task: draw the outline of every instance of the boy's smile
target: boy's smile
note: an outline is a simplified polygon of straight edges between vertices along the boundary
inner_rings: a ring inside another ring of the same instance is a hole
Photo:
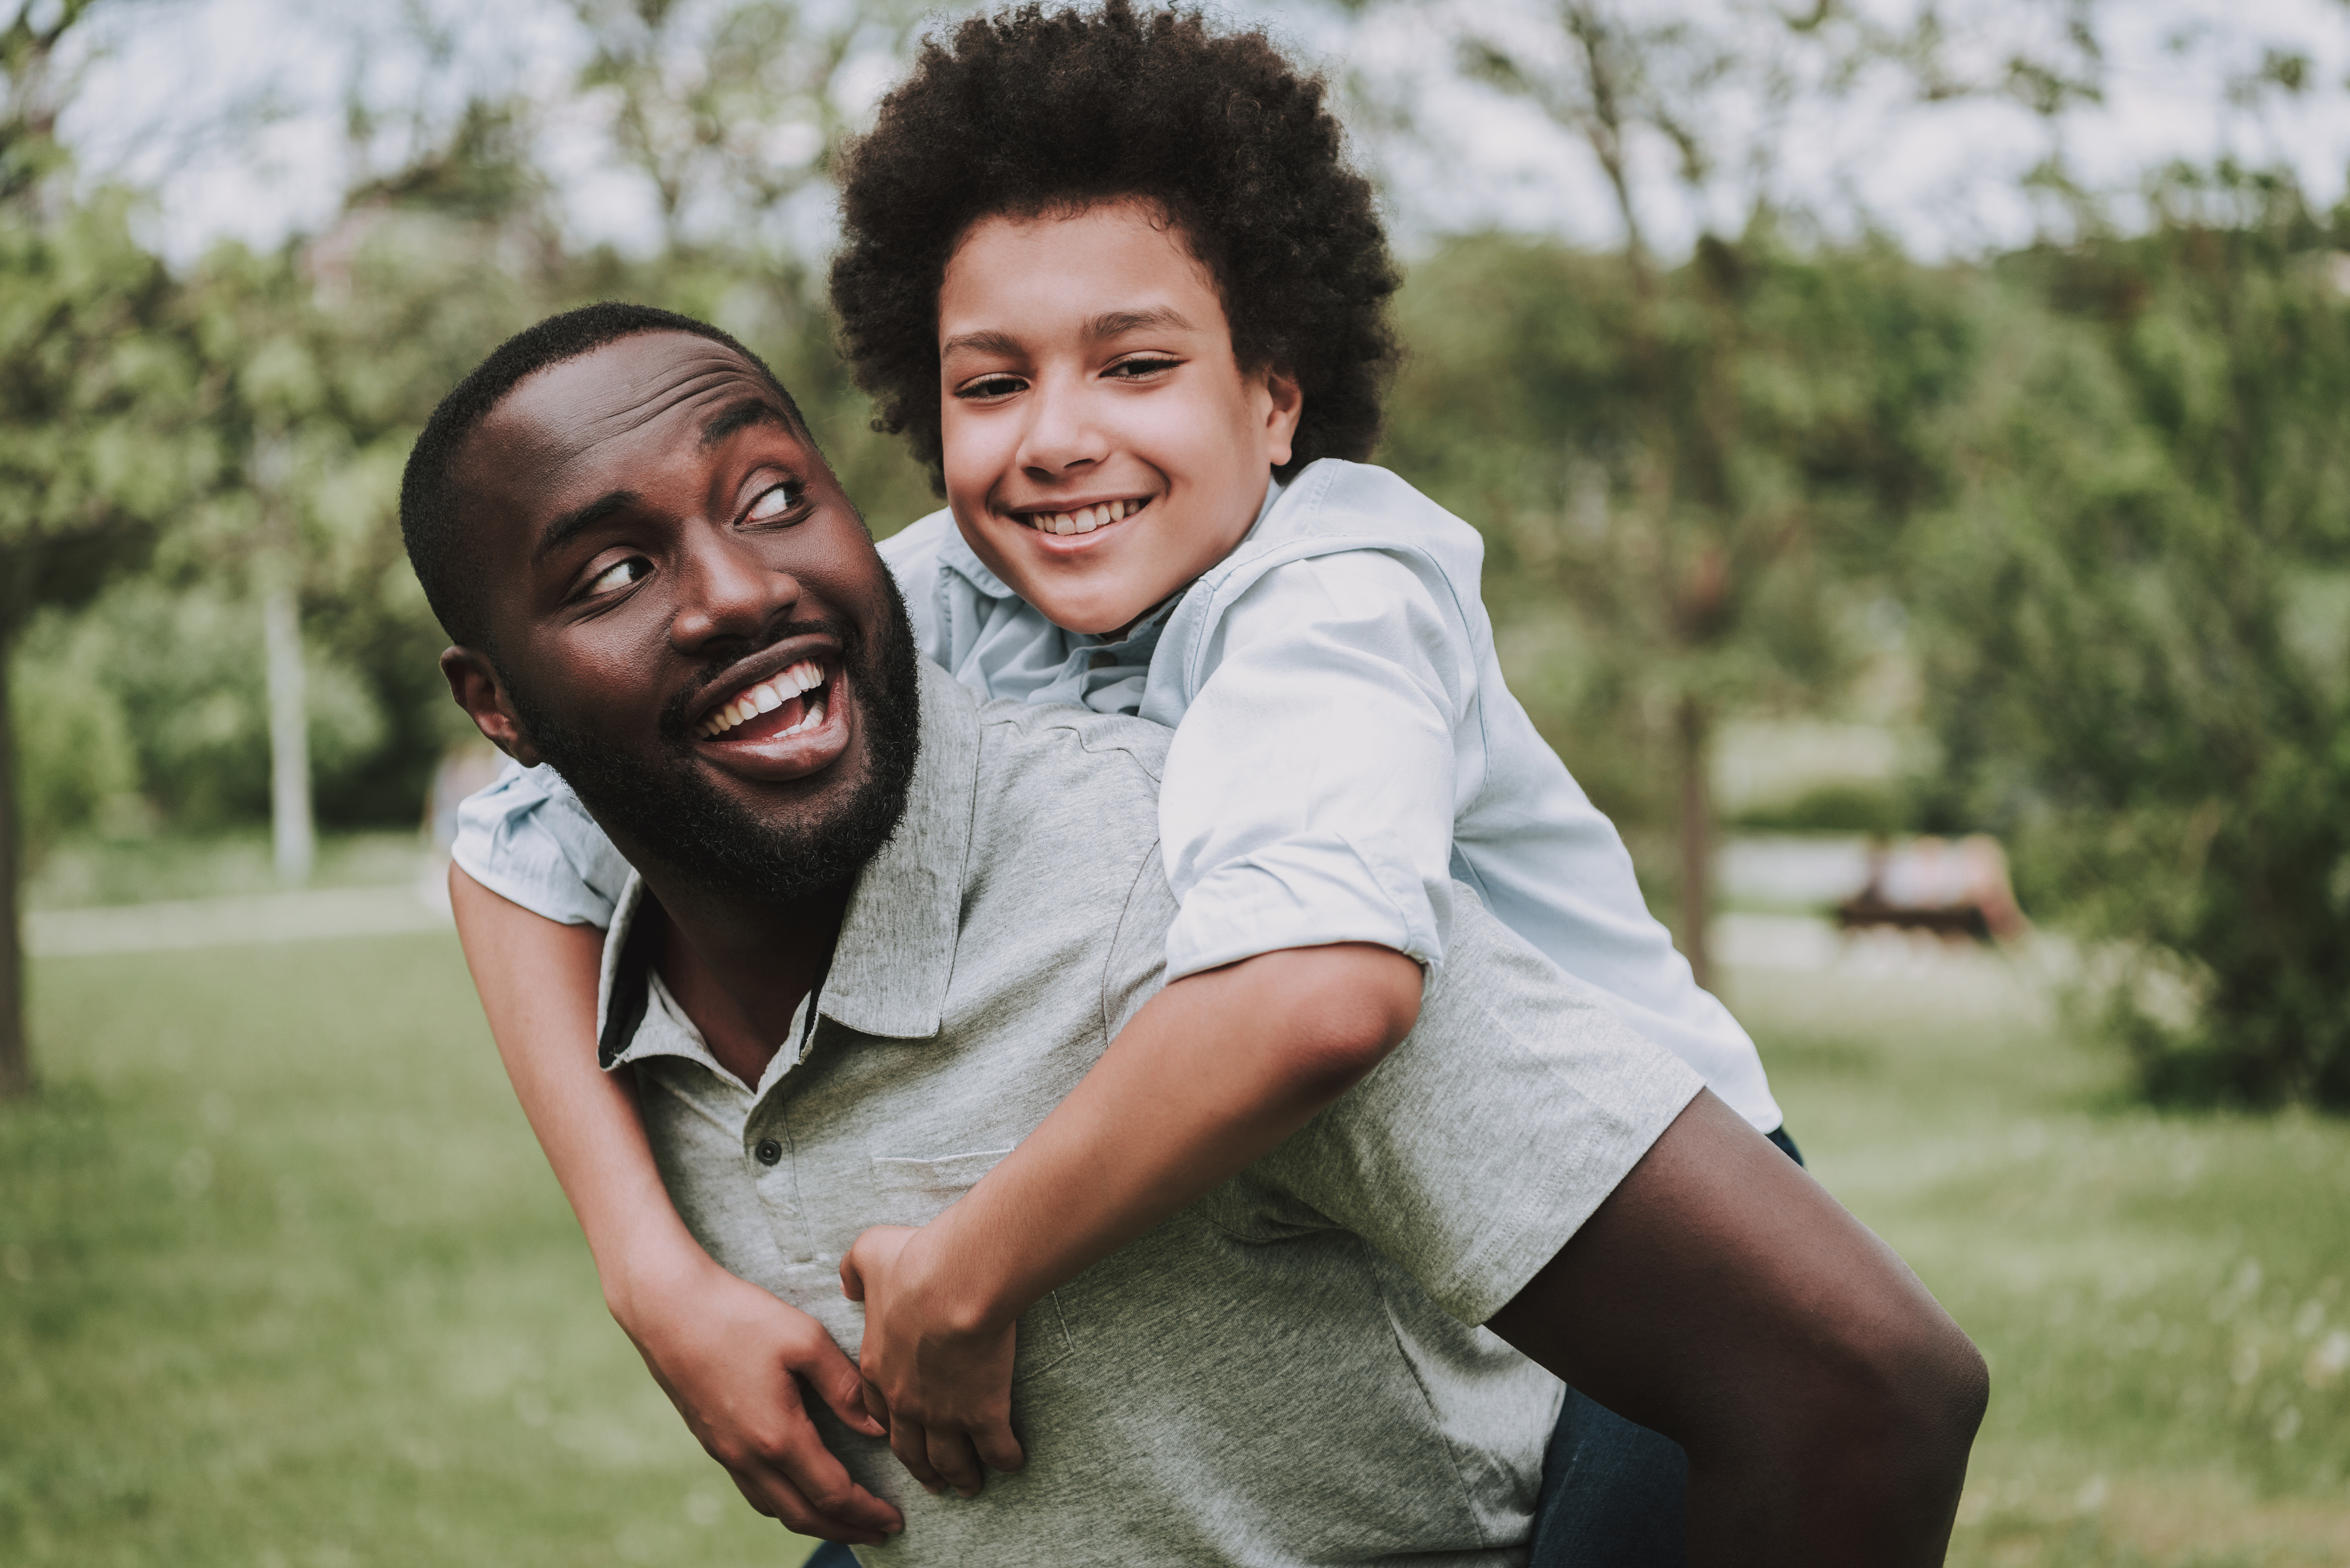
[[[1235,357],[1227,317],[1211,277],[1154,205],[1130,199],[1036,218],[987,217],[972,226],[948,264],[939,296],[943,463],[950,504],[963,536],[993,571],[1057,625],[1087,634],[1118,632],[1231,552],[1253,521],[1275,466],[1287,462],[1302,403],[1295,381],[1275,369],[1243,370]]]

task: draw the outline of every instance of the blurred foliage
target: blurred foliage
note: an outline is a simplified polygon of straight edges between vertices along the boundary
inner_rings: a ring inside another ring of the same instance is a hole
[[[1383,459],[1486,532],[1486,597],[1534,668],[1521,697],[1603,809],[1633,823],[1669,819],[1676,706],[1691,694],[1718,708],[1813,704],[1861,668],[1879,639],[1864,609],[1898,579],[1909,522],[1946,484],[1940,426],[1970,382],[1980,321],[1969,275],[1918,267],[1887,246],[1797,251],[1761,226],[1736,244],[1710,240],[1690,262],[1659,277],[1652,300],[1620,259],[1499,234],[1453,241],[1412,272],[1399,310],[1412,357],[1396,391]]]
[[[1950,764],[1937,785],[1957,812],[2010,833],[2019,849],[2024,897],[2064,911],[2088,936],[2118,943],[2106,1012],[2158,1096],[2269,1104],[2301,1098],[2350,1109],[2350,213],[2320,219],[2284,180],[2224,170],[2165,182],[2151,233],[2032,251],[2001,262],[1998,334],[1950,460],[1959,495],[1924,535],[1913,578],[1929,625],[1930,711]]]
[[[1872,606],[1900,604],[1898,655],[1923,670],[1921,716],[1939,742],[1944,765],[1899,791],[1809,798],[1758,821],[1775,826],[1992,828],[2012,842],[2025,904],[2091,942],[2095,1001],[2158,1098],[2350,1106],[2350,217],[2313,215],[2286,180],[2227,169],[2166,179],[2149,233],[2037,247],[1978,266],[1922,267],[1885,245],[1792,248],[1761,227],[1658,275],[1641,327],[1638,276],[1613,258],[1501,235],[1455,240],[1415,270],[1400,308],[1414,358],[1398,389],[1386,459],[1486,531],[1487,588],[1523,701],[1602,807],[1632,826],[1668,820],[1677,703],[1820,711],[1887,647]],[[1659,430],[1656,410],[1700,410],[1685,427]]]
[[[792,6],[753,3],[720,16],[706,69],[682,69],[676,6],[581,6],[597,48],[577,88],[585,99],[615,101],[620,145],[655,184],[671,234],[663,251],[641,259],[566,240],[532,155],[540,109],[521,101],[470,103],[395,168],[359,177],[335,223],[265,254],[225,244],[178,278],[131,242],[122,197],[74,208],[15,265],[53,280],[48,296],[12,286],[0,329],[36,317],[58,373],[33,382],[38,354],[8,360],[27,441],[10,452],[23,493],[72,520],[93,510],[82,494],[109,484],[138,500],[71,534],[40,535],[41,600],[91,597],[125,563],[143,567],[71,619],[51,613],[31,626],[13,683],[28,741],[23,820],[35,850],[73,832],[221,827],[266,812],[269,763],[257,597],[267,572],[291,566],[303,614],[316,799],[322,819],[344,826],[414,821],[440,754],[466,732],[434,665],[443,639],[406,563],[397,529],[397,487],[409,444],[437,400],[500,339],[551,311],[599,297],[636,297],[719,322],[763,354],[792,387],[827,452],[884,533],[933,506],[918,472],[877,435],[829,341],[829,322],[807,264],[753,232],[696,239],[681,223],[690,209],[771,206],[819,175],[843,122],[826,92],[850,35],[802,35]],[[808,140],[795,176],[778,175],[777,148]],[[151,433],[172,417],[185,424],[176,447]],[[28,527],[0,517],[0,551]],[[35,574],[12,564],[7,581],[22,594]],[[354,139],[378,128],[355,106]],[[168,513],[167,529],[131,526]]]
[[[1767,140],[1733,146],[1715,97],[1746,93],[1762,127],[1876,59],[1908,72],[1926,97],[2000,93],[2053,114],[2093,89],[2094,38],[1978,81],[1950,77],[1928,34],[1877,35],[1840,6],[1807,21],[1747,5],[1754,51],[1671,25],[1634,27],[1597,0],[1560,0],[1549,45],[1478,36],[1463,47],[1466,75],[1528,100],[1589,146],[1620,203],[1626,243],[1613,254],[1498,234],[1451,237],[1413,266],[1398,313],[1411,358],[1395,391],[1383,460],[1478,525],[1489,542],[1486,591],[1517,692],[1599,805],[1635,831],[1679,836],[1685,943],[1706,898],[1708,747],[1725,722],[1758,713],[1835,714],[1863,678],[1895,667],[1945,765],[1902,786],[1785,803],[1781,826],[1991,828],[2010,839],[2027,905],[2089,939],[2108,1017],[2158,1096],[2350,1105],[2350,231],[2276,178],[2228,168],[2160,181],[2144,233],[2110,234],[2058,166],[2038,175],[2089,237],[1965,265],[1923,265],[1882,237],[1836,242],[1771,198]],[[230,244],[174,273],[137,244],[130,195],[68,190],[47,127],[62,93],[26,16],[77,18],[86,6],[25,7],[0,35],[14,117],[0,151],[0,628],[12,645],[24,822],[34,841],[250,823],[268,798],[259,595],[291,572],[303,614],[318,814],[338,826],[413,823],[432,766],[463,728],[433,667],[441,638],[399,547],[395,489],[409,441],[436,400],[498,339],[551,310],[598,297],[636,297],[715,320],[771,359],[879,534],[933,506],[920,472],[877,434],[833,348],[812,249],[794,231],[849,123],[837,82],[859,49],[899,50],[906,17],[893,6],[818,14],[779,1],[575,0],[585,65],[553,96],[481,99],[388,140],[383,115],[353,103],[349,194],[334,223],[265,254]],[[536,159],[551,119],[601,125],[616,167],[649,192],[661,242],[649,256],[577,242]],[[1746,211],[1674,261],[1648,250],[1627,147],[1668,145],[1692,212]],[[2287,63],[2243,90],[2314,91]]]

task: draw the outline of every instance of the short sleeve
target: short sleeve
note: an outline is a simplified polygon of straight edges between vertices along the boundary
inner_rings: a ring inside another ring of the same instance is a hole
[[[1491,916],[1464,886],[1453,900],[1450,961],[1431,981],[1416,1028],[1379,1067],[1235,1184],[1232,1200],[1245,1202],[1251,1187],[1274,1207],[1295,1214],[1296,1205],[1362,1238],[1408,1273],[1453,1318],[1481,1324],[1519,1293],[1567,1241],[1703,1086],[1695,1071],[1623,1024],[1596,992],[1564,973]]]
[[[1442,959],[1439,933],[1450,891],[1457,772],[1456,730],[1475,700],[1469,633],[1435,569],[1405,552],[1355,548],[1294,559],[1263,574],[1220,613],[1204,646],[1205,677],[1182,716],[1170,751],[1159,815],[1169,880],[1182,907],[1166,939],[1170,980],[1270,950],[1346,941],[1378,942],[1432,966]]]
[[[607,928],[631,869],[559,775],[550,767],[525,768],[510,760],[494,782],[461,803],[452,858],[478,883],[521,907],[557,922]]]

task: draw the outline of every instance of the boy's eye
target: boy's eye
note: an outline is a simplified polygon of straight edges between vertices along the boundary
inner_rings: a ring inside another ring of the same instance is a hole
[[[587,593],[593,594],[608,592],[630,586],[643,578],[650,572],[650,564],[641,556],[631,556],[615,563],[597,575],[588,585]]]
[[[1139,379],[1180,367],[1181,360],[1166,358],[1142,358],[1119,361],[1109,367],[1105,373],[1110,377],[1121,379]]]
[[[981,400],[1009,396],[1024,389],[1024,381],[1021,378],[1006,374],[985,376],[962,385],[955,389],[954,396],[966,400]]]
[[[783,516],[794,508],[800,498],[801,487],[793,483],[785,483],[773,485],[758,495],[745,514],[744,521],[750,523],[773,521]]]

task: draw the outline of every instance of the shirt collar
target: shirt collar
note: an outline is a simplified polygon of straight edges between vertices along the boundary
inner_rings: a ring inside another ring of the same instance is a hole
[[[974,697],[928,659],[918,660],[920,747],[904,815],[891,837],[867,865],[852,892],[817,1007],[822,1015],[860,1033],[894,1038],[928,1038],[939,1033],[955,953],[976,794],[980,729]],[[632,873],[618,903],[605,943],[598,1004],[598,1064],[608,1069],[625,1058],[648,1011],[650,946],[636,919],[645,895],[642,878]]]

